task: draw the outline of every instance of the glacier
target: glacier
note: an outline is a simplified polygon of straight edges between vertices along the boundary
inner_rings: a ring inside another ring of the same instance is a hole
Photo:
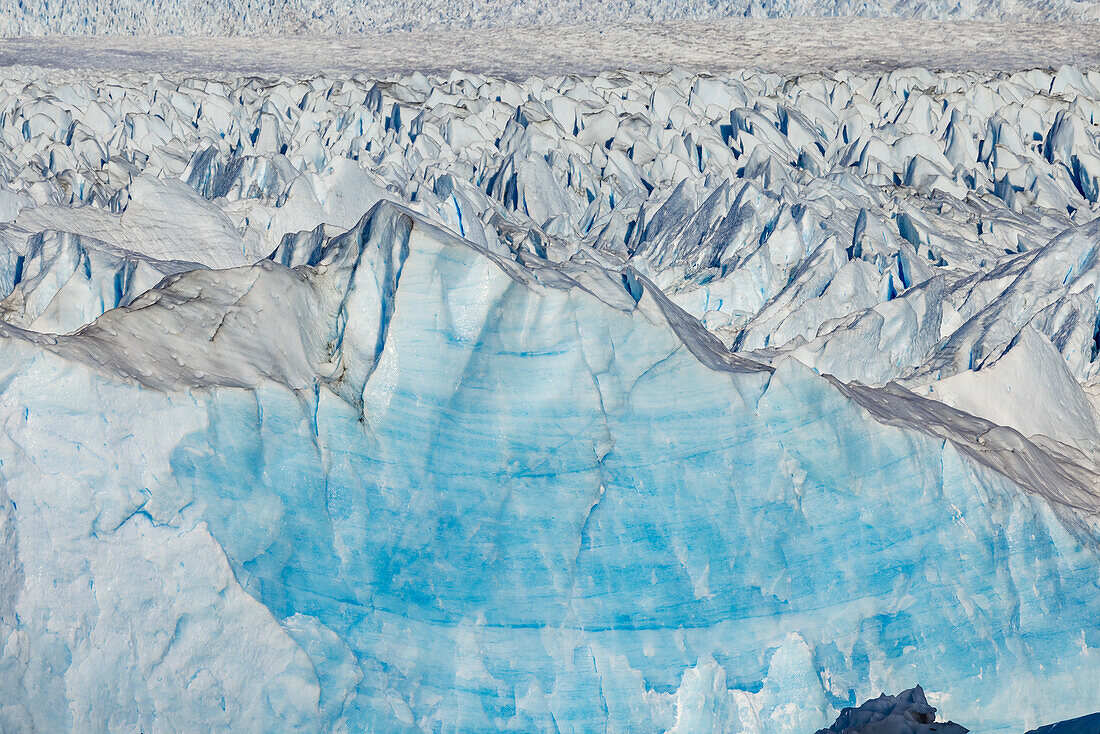
[[[1095,22],[1100,19],[1100,5],[1090,0],[965,0],[959,2],[940,0],[635,0],[627,4],[610,0],[485,0],[397,2],[390,0],[284,0],[278,3],[261,0],[221,0],[212,3],[199,0],[103,0],[96,2],[65,0],[1,0],[0,5],[0,36],[42,36],[57,35],[168,36],[311,35],[319,37],[376,32],[563,26],[596,26],[612,23],[639,25],[657,22],[741,18],[857,17],[944,20]]]
[[[922,684],[932,704],[979,732],[1015,732],[1100,709],[1100,490],[1097,486],[1100,263],[1100,74],[1071,67],[989,75],[906,69],[880,74],[606,74],[506,80],[474,74],[284,78],[58,74],[13,69],[0,80],[0,725],[11,731],[138,730],[810,732],[877,693]]]
[[[0,43],[0,67],[41,67],[57,80],[57,70],[72,70],[74,81],[135,71],[222,78],[242,74],[269,77],[351,76],[366,71],[377,80],[414,73],[447,77],[453,69],[521,82],[531,76],[579,75],[592,77],[610,69],[661,71],[673,68],[695,74],[740,74],[744,68],[762,68],[787,76],[835,70],[877,75],[886,70],[917,66],[955,72],[1010,72],[1069,65],[1090,70],[1100,65],[1100,24],[1086,21],[1026,22],[1019,19],[995,22],[925,20],[896,17],[801,17],[781,19],[737,18],[640,22],[602,20],[591,25],[515,26],[491,34],[477,28],[449,27],[343,35],[58,35],[5,37]]]

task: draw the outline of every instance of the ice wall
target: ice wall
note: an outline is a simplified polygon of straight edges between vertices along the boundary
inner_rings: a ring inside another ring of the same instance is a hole
[[[1099,77],[1069,68],[989,78],[911,70],[873,77],[837,74],[808,78],[612,74],[511,83],[456,73],[450,78],[259,80],[0,80],[0,464],[0,723],[12,730],[553,730],[809,732],[878,692],[923,684],[934,704],[977,731],[1014,732],[1099,707],[1097,509],[1097,188]]]
[[[596,268],[583,272],[536,263],[525,269],[383,204],[348,235],[293,256],[313,262],[289,272],[277,264],[219,272],[223,289],[250,284],[202,350],[149,324],[187,322],[216,302],[218,286],[199,270],[162,285],[156,300],[67,337],[41,337],[7,329],[0,452],[7,503],[8,603],[4,690],[19,692],[4,711],[11,726],[174,729],[207,724],[263,729],[278,721],[339,730],[710,729],[770,732],[809,730],[832,710],[918,678],[953,715],[986,731],[1014,731],[1039,716],[1058,716],[1065,687],[1100,691],[1096,543],[1080,512],[1044,497],[956,446],[913,425],[888,426],[826,380],[789,359],[773,370],[728,356],[712,338],[674,322],[679,312],[650,283]],[[295,328],[332,337],[301,352],[280,377],[240,378],[268,362],[262,343],[287,337]],[[160,386],[146,353],[174,359],[195,384]],[[228,357],[242,362],[235,385],[226,385],[218,366]],[[303,291],[315,300],[315,313],[287,308]],[[199,276],[210,295],[179,299]],[[293,384],[304,364],[316,374],[313,386]],[[1017,434],[1018,452],[1042,453]]]

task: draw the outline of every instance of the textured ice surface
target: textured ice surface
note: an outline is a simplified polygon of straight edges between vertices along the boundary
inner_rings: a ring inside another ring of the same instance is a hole
[[[1077,0],[851,0],[635,0],[627,4],[610,0],[367,0],[223,0],[214,3],[201,0],[102,0],[93,3],[86,0],[1,0],[0,5],[0,36],[64,34],[214,35],[332,33],[351,33],[448,27],[473,28],[567,24],[595,25],[622,21],[638,23],[678,19],[783,18],[806,16],[853,16],[952,19],[1059,20],[1100,18],[1097,2]]]
[[[0,424],[0,722],[6,730],[660,731],[808,732],[869,697],[922,682],[935,705],[979,732],[1012,732],[1100,707],[1100,569],[1096,448],[1100,75],[1067,68],[990,76],[906,70],[883,75],[605,75],[530,79],[524,85],[455,72],[447,78],[172,79],[131,75],[85,82],[11,75],[0,82]]]

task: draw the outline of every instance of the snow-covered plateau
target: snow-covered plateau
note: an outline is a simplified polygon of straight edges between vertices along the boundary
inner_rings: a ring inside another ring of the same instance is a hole
[[[811,733],[878,693],[923,686],[931,704],[978,733],[1014,732],[1100,710],[1100,220],[1100,74],[1069,67],[992,75],[902,70],[884,74],[606,74],[507,81],[470,74],[269,79],[54,75],[8,69],[0,80],[0,724],[2,731],[539,731]]]
[[[1093,0],[628,0],[380,0],[0,0],[0,36],[40,36],[58,34],[231,36],[265,34],[316,34],[382,32],[446,28],[535,27],[565,24],[596,26],[619,22],[641,23],[693,19],[824,17],[884,17],[1034,21],[1073,20],[1100,20],[1100,2]]]
[[[60,70],[76,70],[85,82],[91,69],[98,74],[130,71],[225,77],[228,73],[265,76],[366,73],[375,78],[414,72],[447,76],[454,69],[521,81],[531,76],[594,75],[613,68],[658,73],[674,68],[695,73],[739,73],[744,68],[761,68],[787,75],[842,69],[870,75],[913,66],[959,72],[1007,72],[1066,65],[1100,69],[1100,22],[960,22],[895,18],[738,19],[516,27],[487,32],[483,29],[451,28],[366,34],[196,37],[188,36],[35,36],[0,38],[0,67],[35,66],[48,70],[55,83]]]

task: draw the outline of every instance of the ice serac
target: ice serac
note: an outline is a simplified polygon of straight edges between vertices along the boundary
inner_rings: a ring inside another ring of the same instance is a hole
[[[2,489],[0,634],[6,642],[0,676],[4,728],[185,730],[190,728],[368,730],[812,731],[843,707],[919,678],[943,708],[982,732],[1012,732],[1072,711],[1063,691],[1100,692],[1100,562],[1092,507],[1079,477],[1021,435],[893,386],[874,388],[828,380],[788,357],[770,367],[730,352],[640,273],[579,258],[556,264],[527,252],[506,258],[390,202],[381,202],[348,231],[331,237],[323,228],[286,238],[270,259],[248,267],[181,272],[71,334],[54,336],[0,324],[0,472]]]

